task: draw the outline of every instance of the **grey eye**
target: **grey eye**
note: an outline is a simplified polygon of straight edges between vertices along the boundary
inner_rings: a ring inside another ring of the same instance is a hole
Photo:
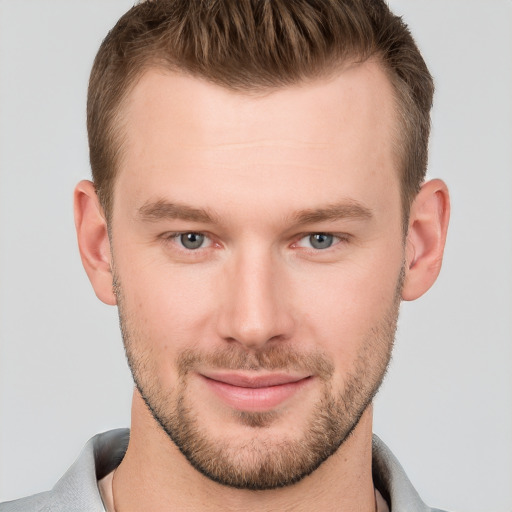
[[[198,233],[191,232],[189,233],[182,233],[179,237],[180,242],[186,249],[193,250],[200,248],[203,244],[205,239],[205,235]]]
[[[326,249],[333,245],[334,240],[334,236],[329,234],[320,233],[316,233],[309,236],[309,241],[312,248],[319,249]]]

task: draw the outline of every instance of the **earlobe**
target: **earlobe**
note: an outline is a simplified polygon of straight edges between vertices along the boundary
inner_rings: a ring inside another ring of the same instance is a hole
[[[426,292],[434,283],[441,269],[443,255],[449,220],[450,207],[448,190],[446,185],[443,181],[436,179],[424,184],[412,204],[410,210],[409,227],[406,245],[405,278],[402,294],[403,300],[415,300]]]
[[[75,223],[80,254],[86,272],[98,298],[106,304],[115,305],[116,299],[113,289],[113,278],[111,264],[111,253],[106,220],[95,190],[94,184],[87,180],[83,180],[76,186],[74,194],[74,207]]]

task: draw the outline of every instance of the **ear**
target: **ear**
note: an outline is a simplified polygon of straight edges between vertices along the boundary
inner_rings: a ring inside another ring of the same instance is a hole
[[[415,300],[426,292],[434,283],[441,269],[443,255],[449,220],[450,207],[448,190],[446,185],[443,181],[437,179],[424,183],[411,206],[407,239],[406,244],[406,272],[402,295],[403,300]]]
[[[95,292],[100,300],[109,305],[116,305],[116,299],[113,289],[113,278],[111,264],[111,254],[106,221],[103,210],[99,202],[94,184],[87,180],[83,180],[76,186],[74,194],[74,213],[79,249],[83,265]]]

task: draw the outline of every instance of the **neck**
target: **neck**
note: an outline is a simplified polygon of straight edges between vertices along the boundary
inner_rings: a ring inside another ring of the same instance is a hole
[[[299,512],[312,510],[333,511],[375,511],[375,502],[371,466],[372,407],[368,407],[354,431],[338,450],[310,475],[294,485],[273,490],[257,491],[230,488],[212,481],[194,469],[149,413],[139,394],[135,391],[132,412],[132,425],[129,445],[126,455],[116,471],[113,486],[116,512],[128,512],[142,510],[162,511],[166,510],[203,511],[207,512],[226,511],[262,512],[274,510]]]

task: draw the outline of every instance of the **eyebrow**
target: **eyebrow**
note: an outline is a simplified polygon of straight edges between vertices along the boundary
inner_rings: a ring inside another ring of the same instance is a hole
[[[371,219],[373,216],[372,210],[356,201],[352,200],[344,202],[330,205],[322,208],[314,209],[308,209],[299,211],[294,214],[293,219],[297,224],[308,224],[346,219]]]
[[[137,210],[141,220],[152,222],[169,219],[177,219],[208,224],[213,224],[217,222],[217,216],[203,208],[198,208],[183,204],[170,202],[161,199],[153,202],[147,202]],[[314,208],[306,209],[295,212],[292,216],[292,221],[299,225],[346,219],[370,219],[373,217],[372,210],[368,208],[356,201],[350,200],[344,202],[330,205],[320,208]]]
[[[207,223],[211,224],[215,222],[215,216],[204,209],[192,207],[187,205],[176,203],[172,203],[161,199],[153,202],[147,202],[142,206],[138,210],[139,217],[143,220],[153,222],[168,219],[178,219],[201,223]]]

